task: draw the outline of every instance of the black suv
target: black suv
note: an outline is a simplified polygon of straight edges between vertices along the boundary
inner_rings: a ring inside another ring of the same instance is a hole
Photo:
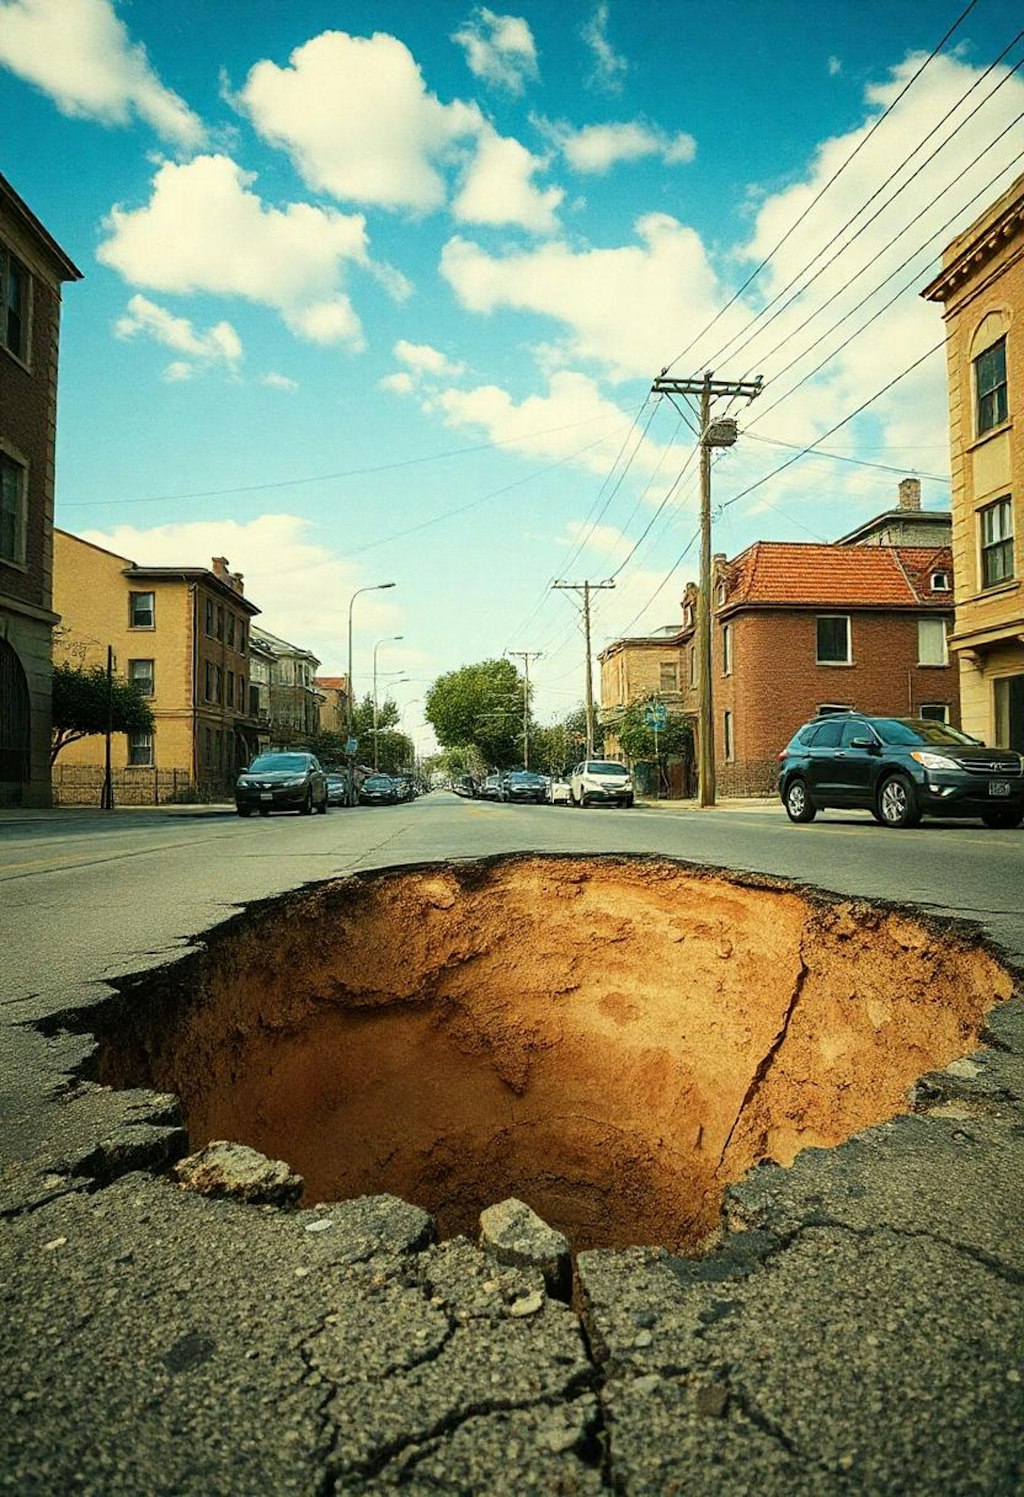
[[[980,818],[987,827],[1014,828],[1024,819],[1024,760],[1015,750],[992,748],[938,721],[844,714],[820,717],[801,727],[780,756],[779,792],[788,815],[794,822],[809,822],[823,808],[866,808],[881,824],[892,827],[914,826],[925,815]]]

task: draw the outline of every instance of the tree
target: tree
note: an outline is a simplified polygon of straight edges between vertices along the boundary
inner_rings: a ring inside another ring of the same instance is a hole
[[[551,774],[563,774],[584,757],[586,743],[586,712],[582,704],[553,724],[531,729],[531,764],[541,771]],[[595,752],[601,753],[603,741],[603,731],[598,724],[595,728]]]
[[[53,765],[60,751],[68,744],[90,736],[106,734],[108,723],[114,733],[127,734],[153,731],[154,717],[150,706],[134,684],[114,675],[108,685],[107,671],[101,666],[87,667],[64,662],[54,665],[52,693],[52,733],[50,761]]]
[[[656,737],[654,730],[646,725],[645,708],[656,699],[651,698],[646,701],[634,703],[625,709],[618,726],[618,737],[622,749],[632,762],[653,762],[667,755],[680,755],[688,759],[692,754],[692,731],[688,722],[680,716],[670,716],[664,729],[659,730]]]
[[[381,773],[394,773],[410,768],[414,762],[415,748],[411,738],[397,730],[401,714],[398,706],[390,697],[378,702],[376,739],[377,743],[376,762]],[[354,703],[352,716],[353,736],[357,739],[356,762],[365,765],[374,763],[374,715],[372,695],[367,694],[362,700]]]
[[[524,680],[508,659],[491,659],[463,667],[439,677],[427,691],[425,699],[425,716],[433,726],[439,743],[446,749],[477,747],[486,764],[502,769],[523,761],[522,731]]]

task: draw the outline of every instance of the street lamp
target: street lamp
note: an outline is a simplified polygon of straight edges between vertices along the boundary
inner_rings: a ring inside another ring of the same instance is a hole
[[[381,584],[371,585],[356,590],[351,596],[348,611],[348,690],[346,715],[348,744],[353,741],[353,700],[354,696],[353,673],[353,609],[356,598],[367,591],[384,590],[396,587],[394,581]],[[349,775],[348,792],[348,802],[350,806],[355,804],[354,763],[355,756],[354,750],[347,751]]]
[[[381,644],[400,641],[405,636],[391,636],[376,642],[373,649],[373,723],[374,745],[373,765],[375,772],[378,767],[378,744],[377,740],[378,724],[377,654]]]

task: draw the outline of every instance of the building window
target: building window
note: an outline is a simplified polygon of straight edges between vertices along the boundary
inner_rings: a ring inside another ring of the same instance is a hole
[[[947,592],[951,590],[951,579],[950,574],[946,571],[937,571],[931,574],[930,584],[932,591],[942,591]]]
[[[722,667],[723,675],[727,676],[731,674],[732,664],[731,624],[725,624],[722,628]]]
[[[723,718],[723,747],[725,760],[731,762],[734,758],[734,740],[733,715],[731,711],[725,711]]]
[[[233,648],[235,644],[236,628],[236,621],[235,617],[232,613],[228,613],[227,618],[227,644]]]
[[[949,706],[945,703],[925,703],[920,706],[919,714],[922,719],[948,724],[949,720]]]
[[[223,669],[219,666],[214,666],[214,700],[218,705],[223,703]]]
[[[244,654],[246,652],[247,640],[246,625],[244,621],[239,621],[239,635],[238,646],[239,652]]]
[[[217,605],[217,616],[216,635],[217,639],[223,642],[225,630],[225,624],[224,609],[222,605]]]
[[[945,620],[938,618],[920,618],[918,622],[918,664],[928,666],[946,666],[948,662],[946,627]]]
[[[23,362],[28,362],[28,316],[30,277],[28,271],[10,252],[0,248],[0,335],[6,348]]]
[[[1013,553],[1012,507],[1010,497],[1004,497],[979,512],[981,555],[982,588],[989,588],[1012,578],[1014,574]]]
[[[153,628],[155,624],[155,596],[153,592],[129,592],[129,626],[133,628]]]
[[[227,692],[226,703],[228,707],[234,708],[235,690],[235,675],[233,671],[227,671]]]
[[[237,688],[237,703],[239,712],[244,714],[246,709],[246,704],[247,700],[246,693],[246,682],[244,677],[239,674]]]
[[[223,764],[223,735],[221,730],[215,730],[214,739],[214,763],[219,770]]]
[[[214,605],[211,599],[207,598],[205,601],[205,635],[211,639],[214,635]]]
[[[9,457],[6,453],[0,452],[0,559],[21,566],[25,561],[26,469]]]
[[[154,693],[154,661],[150,659],[129,659],[128,664],[128,672],[129,680],[144,697],[152,697]]]
[[[153,736],[150,731],[144,732],[133,732],[128,735],[128,766],[152,766],[154,762],[153,751]]]
[[[817,663],[834,664],[839,663],[846,664],[851,663],[850,636],[850,616],[830,615],[823,615],[817,617]]]
[[[689,650],[689,684],[691,688],[696,686],[697,682],[697,649],[696,644],[692,644]]]
[[[203,731],[203,754],[204,764],[209,768],[212,758],[212,730],[206,726]]]
[[[717,606],[722,607],[725,605],[727,597],[727,584],[723,581],[717,584],[716,591],[716,598]]]
[[[977,434],[981,435],[986,431],[1006,421],[1008,412],[1006,369],[1006,341],[1004,336],[974,360],[976,400]]]
[[[661,661],[659,667],[659,691],[664,692],[678,692],[678,665],[675,660],[669,661]]]

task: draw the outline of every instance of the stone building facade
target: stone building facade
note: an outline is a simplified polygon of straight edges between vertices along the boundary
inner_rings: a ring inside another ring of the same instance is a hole
[[[58,351],[62,283],[82,278],[79,271],[10,185],[0,175],[0,804],[37,806],[50,804],[51,632],[58,619],[53,607],[53,531]]]
[[[942,306],[946,326],[952,480],[953,548],[956,572],[955,627],[950,643],[959,664],[964,729],[986,741],[1024,750],[1024,174],[943,252],[941,272],[921,294]]]

